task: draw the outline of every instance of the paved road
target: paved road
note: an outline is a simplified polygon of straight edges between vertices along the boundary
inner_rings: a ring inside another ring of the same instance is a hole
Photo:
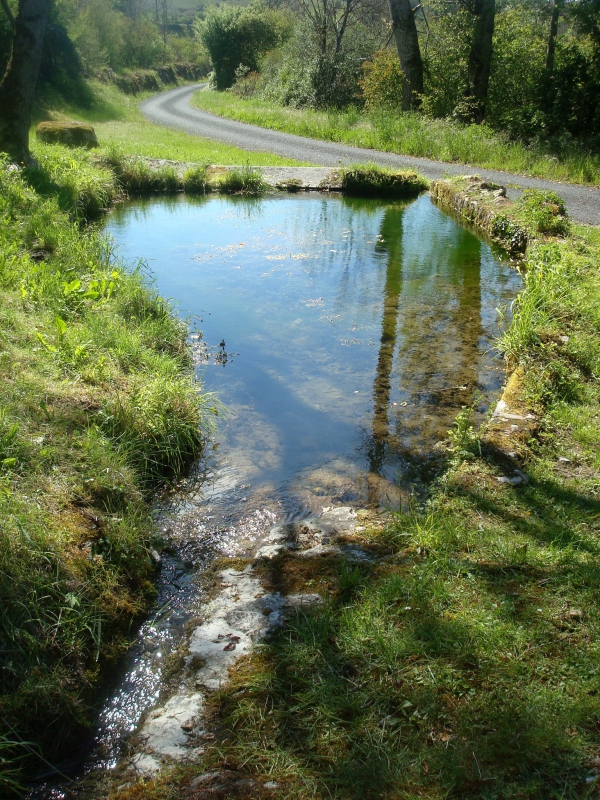
[[[574,220],[600,226],[600,189],[530,178],[506,172],[461,164],[454,164],[360,148],[283,133],[219,117],[190,106],[191,96],[205,84],[175,88],[142,102],[140,108],[145,117],[155,123],[253,151],[266,152],[319,165],[334,167],[340,164],[374,162],[382,166],[401,168],[413,168],[431,180],[453,174],[476,174],[508,187],[508,195],[515,198],[523,188],[553,189],[564,199],[570,215]]]

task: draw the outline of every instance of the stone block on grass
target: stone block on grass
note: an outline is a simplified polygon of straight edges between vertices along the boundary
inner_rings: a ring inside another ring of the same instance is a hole
[[[94,129],[91,125],[82,123],[72,122],[45,121],[38,124],[36,131],[37,138],[43,142],[53,144],[58,143],[72,147],[84,147],[88,148],[98,147],[98,140]]]

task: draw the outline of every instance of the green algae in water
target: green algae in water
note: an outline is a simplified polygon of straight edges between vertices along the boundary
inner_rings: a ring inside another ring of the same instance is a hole
[[[220,429],[222,459],[234,469],[238,483],[269,487],[282,496],[304,489],[339,500],[381,501],[394,485],[427,475],[439,458],[438,442],[444,438],[459,409],[481,393],[480,413],[503,383],[503,365],[493,347],[499,328],[497,309],[510,303],[522,285],[514,269],[496,258],[490,247],[435,207],[426,195],[408,204],[316,195],[247,200],[240,198],[162,198],[126,204],[113,212],[107,227],[125,256],[146,258],[160,293],[175,300],[178,312],[203,333],[196,350],[206,342],[208,362],[197,366],[207,389],[215,391],[230,410]]]

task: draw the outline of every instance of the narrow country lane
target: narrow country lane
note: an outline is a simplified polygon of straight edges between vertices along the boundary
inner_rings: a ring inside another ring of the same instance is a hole
[[[333,167],[343,164],[372,162],[388,167],[415,169],[432,181],[447,175],[476,174],[508,187],[508,195],[514,199],[523,188],[552,189],[563,198],[572,219],[585,224],[600,225],[600,189],[591,187],[526,177],[516,174],[469,165],[441,162],[333,143],[275,131],[219,117],[190,106],[191,97],[205,84],[197,84],[167,91],[142,102],[140,108],[146,118],[155,123],[253,151],[261,151],[318,165]]]

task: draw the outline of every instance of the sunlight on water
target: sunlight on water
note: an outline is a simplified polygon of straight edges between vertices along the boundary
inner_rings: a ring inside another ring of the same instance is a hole
[[[256,200],[220,197],[151,199],[124,204],[113,211],[106,227],[123,259],[143,258],[160,294],[173,299],[178,313],[188,321],[197,371],[206,390],[214,391],[227,407],[208,455],[176,493],[158,500],[155,523],[170,547],[162,559],[156,608],[144,625],[100,712],[94,749],[86,768],[111,767],[128,751],[128,736],[164,690],[165,669],[202,606],[203,595],[196,578],[217,555],[249,554],[273,524],[319,512],[326,504],[396,504],[414,481],[426,481],[440,460],[439,446],[461,406],[476,402],[480,420],[504,379],[503,365],[493,347],[499,332],[499,309],[509,305],[522,285],[518,273],[495,257],[490,247],[435,207],[426,195],[409,204],[387,203],[317,194]],[[65,797],[62,790],[44,786],[34,797]]]

